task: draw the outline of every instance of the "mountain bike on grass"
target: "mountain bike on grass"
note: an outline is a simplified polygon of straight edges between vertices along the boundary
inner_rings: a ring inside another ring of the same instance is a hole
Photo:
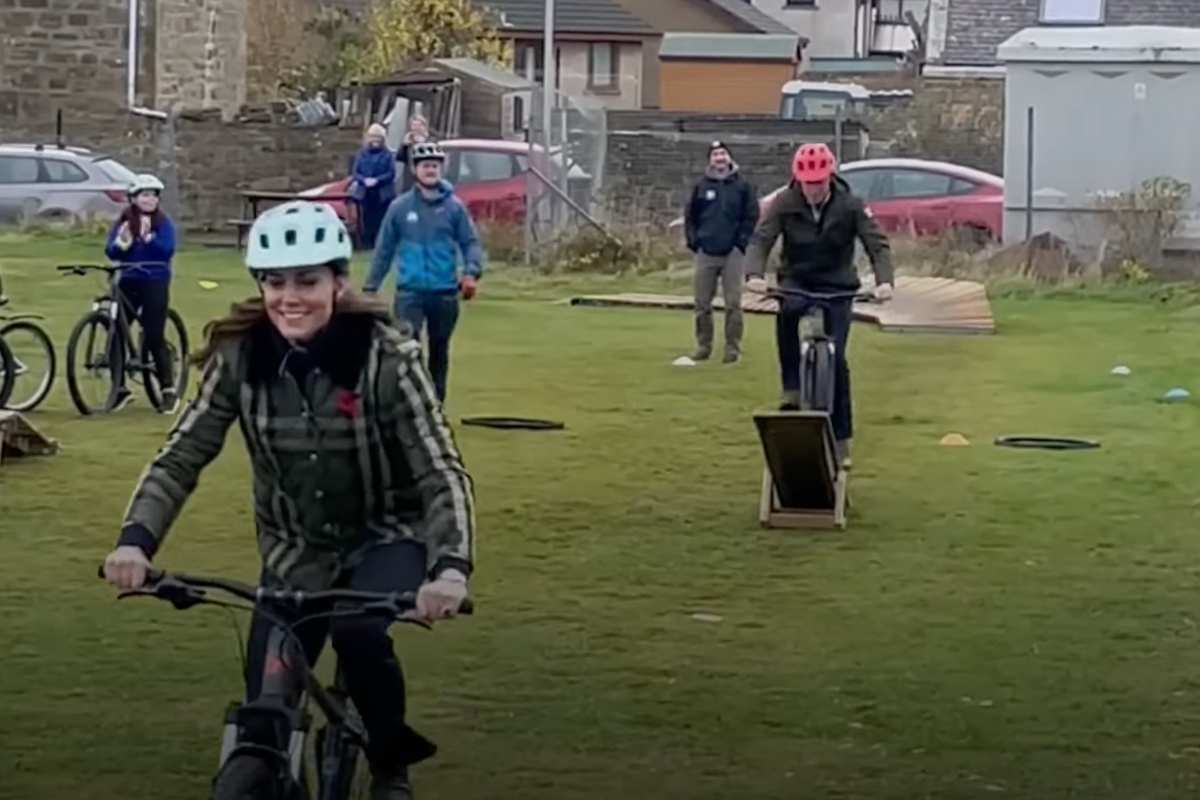
[[[72,401],[81,414],[88,415],[113,411],[129,397],[125,384],[126,378],[142,384],[152,406],[161,413],[174,410],[165,406],[154,358],[141,331],[136,339],[133,334],[133,324],[141,325],[140,316],[119,285],[119,274],[125,269],[158,265],[149,263],[125,263],[117,265],[62,265],[57,270],[68,274],[82,276],[92,272],[105,273],[107,282],[106,291],[93,301],[91,310],[81,318],[70,335],[67,348],[67,382]],[[168,309],[164,338],[171,362],[170,370],[174,378],[176,400],[183,397],[188,381],[188,338],[185,324],[176,310]]]
[[[56,374],[56,354],[50,337],[36,321],[44,318],[39,315],[27,313],[15,314],[0,314],[0,409],[31,413],[43,402],[50,392]],[[8,305],[9,301],[0,278],[0,310]]]
[[[801,302],[805,305],[800,322],[800,389],[798,411],[817,411],[829,413],[833,411],[835,385],[836,344],[829,331],[828,303],[849,300],[855,302],[878,303],[874,295],[860,290],[828,293],[817,293],[795,288],[772,286],[760,293],[764,296],[775,299],[782,305],[786,302]]]
[[[259,697],[250,703],[232,703],[227,710],[218,768],[212,784],[211,800],[354,800],[368,797],[371,777],[365,754],[369,736],[348,694],[340,662],[332,685],[322,687],[294,630],[308,621],[339,616],[386,614],[396,621],[429,628],[429,624],[404,615],[416,607],[416,593],[380,593],[338,589],[312,592],[247,585],[231,580],[150,570],[144,588],[120,593],[119,597],[148,596],[169,602],[180,611],[204,604],[261,612],[271,623]],[[308,735],[313,721],[308,709],[310,699],[321,710],[325,721],[309,749]],[[272,607],[297,612],[309,611],[290,625],[270,613]],[[212,589],[252,605],[208,597]],[[468,598],[458,613],[469,614],[474,610]]]

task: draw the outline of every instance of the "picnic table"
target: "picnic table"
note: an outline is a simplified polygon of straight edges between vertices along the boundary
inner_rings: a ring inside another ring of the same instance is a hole
[[[336,193],[324,194],[317,197],[304,193],[258,190],[245,190],[240,192],[242,203],[242,218],[229,220],[229,224],[236,228],[238,250],[242,248],[245,235],[259,214],[259,206],[263,203],[281,203],[296,200],[304,200],[331,203],[347,203],[347,220],[352,238],[356,238],[356,222],[355,205],[348,203],[354,198],[348,193]]]

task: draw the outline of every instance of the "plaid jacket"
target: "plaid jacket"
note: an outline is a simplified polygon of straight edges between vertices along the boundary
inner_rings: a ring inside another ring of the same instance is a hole
[[[352,567],[372,545],[413,537],[425,544],[431,575],[450,565],[470,574],[474,558],[474,490],[421,358],[419,342],[404,338],[377,316],[339,313],[311,350],[292,349],[265,321],[241,339],[224,344],[204,367],[197,396],[180,415],[165,444],[143,474],[128,505],[119,544],[137,545],[153,556],[196,484],[203,468],[219,454],[229,425],[238,420],[253,466],[255,515],[261,556],[268,571],[300,589],[327,588],[345,568]],[[307,369],[297,369],[291,359],[311,359]]]

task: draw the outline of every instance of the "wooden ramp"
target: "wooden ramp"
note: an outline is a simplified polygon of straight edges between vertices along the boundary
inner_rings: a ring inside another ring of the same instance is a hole
[[[977,282],[939,278],[901,276],[897,278],[895,299],[885,304],[857,303],[853,315],[856,320],[875,323],[885,332],[961,334],[993,334],[995,326],[985,287]],[[569,301],[570,305],[635,307],[680,310],[692,310],[695,304],[690,296],[627,293],[623,294],[572,297]],[[776,300],[744,292],[741,306],[746,313],[776,314],[778,308]],[[714,301],[714,308],[722,311],[724,302],[718,296]]]
[[[19,413],[11,411],[0,411],[0,463],[14,457],[42,455],[52,455],[59,452],[58,442],[43,435]]]
[[[759,514],[760,523],[767,528],[794,528],[841,529],[846,526],[846,473],[838,465],[832,427],[827,413],[796,411],[757,412],[754,417],[763,448],[765,459]]]

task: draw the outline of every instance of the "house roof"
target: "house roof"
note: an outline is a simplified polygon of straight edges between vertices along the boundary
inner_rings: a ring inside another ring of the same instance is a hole
[[[947,5],[944,38],[940,48],[933,44],[932,50],[940,50],[939,62],[950,65],[993,65],[998,63],[997,46],[1023,29],[1038,26],[1042,0],[941,0]],[[1196,0],[1105,0],[1105,22],[1109,25],[1132,25],[1145,24],[1186,27],[1200,27],[1200,20]]]
[[[795,32],[787,35],[722,33],[678,33],[668,32],[663,35],[663,40],[659,55],[664,59],[706,59],[752,61],[794,61],[799,36]]]
[[[555,0],[555,30],[564,33],[611,33],[633,35],[651,35],[658,33],[643,20],[628,12],[614,0]],[[542,31],[544,22],[545,0],[476,0],[480,4],[488,7],[502,17],[501,33],[506,29],[530,31]]]
[[[790,34],[795,35],[795,31],[791,29],[745,0],[704,0],[707,2],[736,17],[745,23],[754,27],[763,33],[776,34]]]
[[[998,49],[998,57],[1003,61],[1070,62],[1141,62],[1200,63],[1200,29],[1159,26],[1088,26],[1084,27],[1040,27],[1025,29],[1002,43]]]

